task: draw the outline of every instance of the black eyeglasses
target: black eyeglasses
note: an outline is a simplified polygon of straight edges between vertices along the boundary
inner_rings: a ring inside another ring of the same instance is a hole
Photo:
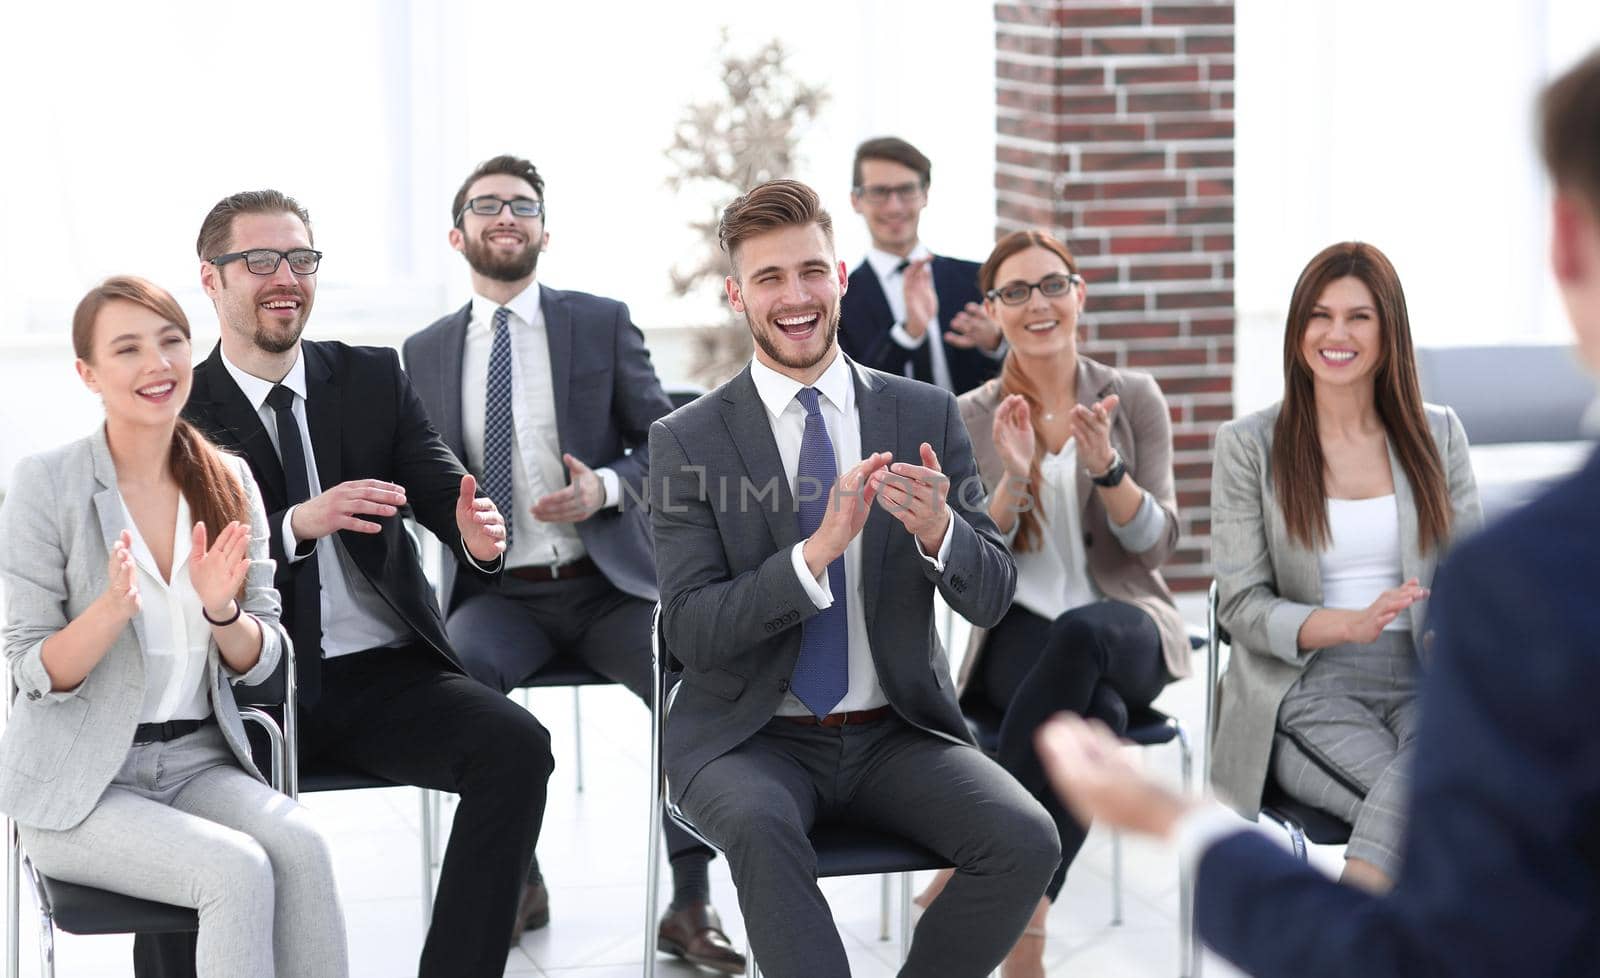
[[[456,218],[458,224],[468,211],[480,216],[491,217],[499,215],[505,206],[509,205],[514,216],[521,218],[537,218],[544,214],[544,206],[542,201],[523,197],[517,197],[508,199],[490,195],[470,198]]]
[[[219,255],[207,261],[217,267],[242,259],[250,273],[266,276],[275,273],[282,261],[287,258],[292,272],[298,275],[310,275],[317,271],[323,252],[302,248],[283,251],[262,248]]]
[[[898,196],[902,201],[913,202],[920,198],[925,188],[919,181],[897,185],[871,185],[857,186],[853,189],[856,195],[874,204],[886,203],[892,196]]]
[[[1034,283],[1015,282],[985,292],[986,297],[1010,306],[1018,306],[1027,302],[1033,290],[1037,288],[1044,297],[1051,298],[1061,296],[1083,280],[1075,273],[1063,274],[1052,274]]]

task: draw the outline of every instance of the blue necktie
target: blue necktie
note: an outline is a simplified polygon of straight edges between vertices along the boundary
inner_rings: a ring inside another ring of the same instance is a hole
[[[801,648],[790,686],[797,698],[816,716],[827,716],[844,697],[848,687],[848,628],[845,562],[842,555],[831,562],[826,571],[833,600],[831,605],[802,624]],[[828,504],[828,495],[838,477],[834,449],[818,406],[818,393],[814,388],[802,388],[796,395],[807,412],[797,471],[798,522],[801,537],[810,537],[822,523]]]
[[[512,360],[508,321],[510,310],[501,306],[495,313],[492,322],[493,339],[489,359],[486,391],[482,488],[505,518],[505,542],[509,548],[512,537],[512,505],[513,501],[512,452],[514,421],[512,402]]]

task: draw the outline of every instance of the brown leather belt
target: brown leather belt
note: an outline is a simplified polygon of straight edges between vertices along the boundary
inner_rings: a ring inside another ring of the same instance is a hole
[[[798,724],[809,726],[838,727],[849,725],[860,725],[875,722],[890,715],[893,709],[886,705],[881,707],[862,711],[851,711],[829,714],[823,717],[809,716],[786,716],[782,718]]]
[[[600,573],[599,567],[587,556],[564,564],[552,565],[532,565],[508,568],[506,573],[517,578],[533,582],[547,582],[575,577],[590,576]]]

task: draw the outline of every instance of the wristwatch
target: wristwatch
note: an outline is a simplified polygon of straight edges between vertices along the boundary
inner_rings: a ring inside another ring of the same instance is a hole
[[[1097,486],[1106,487],[1115,487],[1122,481],[1126,473],[1126,465],[1119,452],[1113,449],[1113,460],[1105,472],[1098,474],[1090,472],[1090,481]]]

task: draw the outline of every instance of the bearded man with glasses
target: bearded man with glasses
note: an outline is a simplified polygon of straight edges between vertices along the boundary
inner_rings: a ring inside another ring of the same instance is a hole
[[[996,374],[1005,350],[1000,328],[984,310],[977,282],[978,263],[933,254],[919,239],[918,229],[931,181],[931,161],[911,144],[894,136],[864,141],[856,150],[852,171],[851,206],[864,218],[872,242],[865,259],[852,273],[841,306],[840,345],[846,354],[864,365],[934,384],[959,395],[978,386]]]

